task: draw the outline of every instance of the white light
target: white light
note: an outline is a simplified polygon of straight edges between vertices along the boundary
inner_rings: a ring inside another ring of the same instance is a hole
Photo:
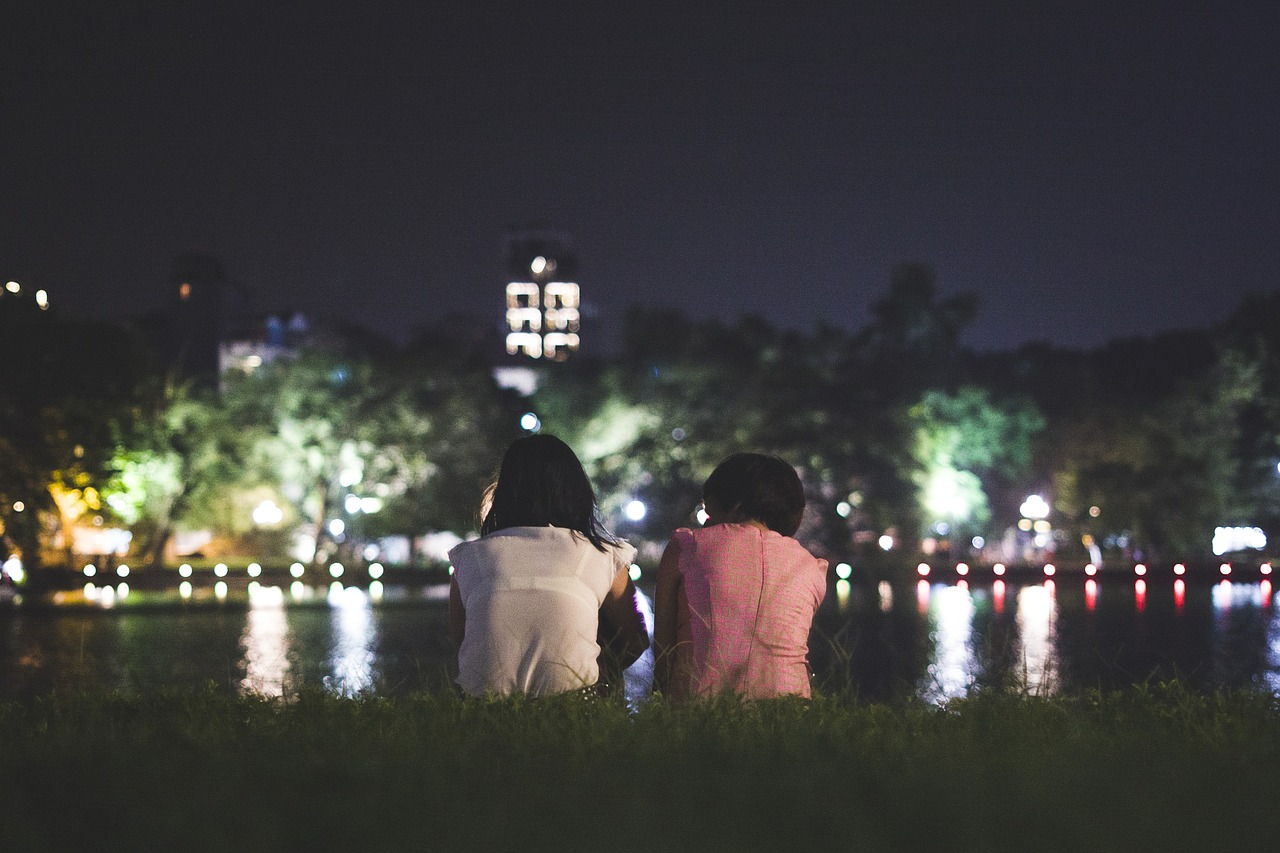
[[[1269,576],[1272,572],[1272,567],[1269,562],[1265,562],[1260,565],[1260,573],[1265,576]]]
[[[1143,564],[1140,563],[1135,565],[1134,570],[1136,575],[1140,577],[1145,575],[1147,572],[1147,567]]]
[[[185,563],[178,568],[179,575],[184,578],[190,578],[193,572],[192,565]]]
[[[980,536],[974,536],[971,540],[971,546],[976,549],[982,549],[985,545],[985,541],[984,537]]]
[[[291,582],[290,591],[291,596],[296,600],[302,599],[306,594],[306,586],[300,581]]]
[[[337,578],[342,576],[344,572],[343,564],[335,562],[329,566],[329,572],[333,578]]]
[[[626,518],[633,522],[637,522],[643,519],[647,513],[647,509],[644,503],[639,500],[632,500],[625,506],[624,511]]]
[[[842,562],[835,567],[835,573],[839,579],[846,580],[851,577],[852,572],[852,568],[850,564]]]
[[[1259,528],[1255,527],[1216,527],[1211,546],[1216,557],[1225,553],[1249,549],[1259,550],[1265,548],[1267,544],[1266,534]]]
[[[547,261],[545,257],[541,256],[536,256],[530,264],[530,270],[536,275],[543,273],[547,267]]]
[[[894,546],[894,539],[891,535],[885,534],[880,536],[878,542],[880,548],[885,551],[891,550]]]
[[[22,583],[25,577],[25,572],[21,562],[17,557],[12,556],[4,562],[2,569],[2,573],[7,575],[16,583]]]
[[[369,584],[369,595],[371,600],[375,602],[379,602],[382,600],[384,593],[384,586],[382,582],[375,580]]]
[[[970,567],[965,563],[961,562],[956,565],[956,572],[959,576],[963,577],[967,575],[970,571]]]
[[[23,512],[25,509],[25,503],[20,500],[14,502],[13,506],[14,512]]]
[[[122,578],[129,576],[130,572],[130,567],[125,564],[121,564],[116,571],[117,575]]]
[[[215,575],[220,578],[228,576],[228,566],[224,563],[219,563],[215,565],[214,570]]]
[[[639,581],[642,575],[640,565],[632,563],[628,571],[629,576],[632,581]]]
[[[295,578],[301,578],[305,572],[304,566],[300,562],[295,562],[290,567],[290,574]]]
[[[1175,575],[1180,576],[1185,575],[1186,571],[1186,566],[1182,563],[1177,563],[1173,568]]]
[[[379,497],[365,497],[360,500],[360,510],[366,514],[374,514],[380,511],[383,507],[384,503]]]
[[[283,520],[283,510],[271,500],[264,500],[252,511],[252,518],[255,524],[262,526],[268,526],[278,524]]]
[[[345,530],[345,522],[340,519],[334,519],[329,522],[328,528],[331,535],[336,537],[342,535]]]
[[[993,566],[993,573],[998,577],[1003,576],[1006,572],[1006,566],[1002,563],[995,563]]]
[[[1219,568],[1221,575],[1225,577],[1231,574],[1232,569],[1229,563],[1222,563]]]
[[[255,562],[249,564],[247,568],[247,572],[250,577],[255,578],[260,577],[262,570],[261,565]]]
[[[220,581],[215,584],[215,596],[220,600],[225,600],[228,593],[228,586],[226,582]]]
[[[541,425],[540,419],[533,412],[525,412],[520,419],[520,427],[527,432],[535,433],[540,429]]]
[[[123,600],[127,598],[130,592],[130,588],[128,583],[121,582],[116,589],[116,595],[119,600]]]
[[[1043,497],[1037,494],[1034,494],[1027,497],[1020,507],[1020,512],[1023,517],[1030,519],[1044,519],[1049,515],[1050,507]]]
[[[98,590],[95,584],[91,582],[84,584],[83,593],[87,601],[95,601],[98,596]]]
[[[180,595],[183,599],[189,599],[192,595],[193,587],[190,581],[184,581],[180,583],[179,589]]]
[[[852,505],[846,501],[842,501],[836,505],[836,513],[843,518],[847,518],[851,513],[852,509]]]
[[[917,571],[921,577],[925,577],[930,574],[931,569],[929,565],[923,562],[917,565]]]
[[[348,494],[344,500],[344,508],[348,514],[358,514],[361,510],[361,498],[353,494]]]
[[[1090,563],[1085,566],[1084,572],[1087,576],[1092,577],[1097,574],[1097,569],[1096,564]]]
[[[46,310],[49,306],[49,300],[47,292],[40,288],[35,295],[35,300],[38,307],[42,310]]]
[[[369,577],[375,580],[382,577],[384,572],[384,567],[379,563],[375,562],[369,566],[368,571]]]
[[[85,577],[94,577],[97,572],[96,566],[90,564],[86,564],[83,568],[83,573]]]
[[[1056,573],[1056,566],[1053,564],[1045,564],[1043,568],[1044,575],[1047,577],[1053,577]]]
[[[700,505],[695,514],[699,524],[705,526],[709,518],[709,516],[704,507]]]
[[[6,289],[8,292],[16,294],[20,292],[21,286],[15,281],[9,281],[6,285]]]

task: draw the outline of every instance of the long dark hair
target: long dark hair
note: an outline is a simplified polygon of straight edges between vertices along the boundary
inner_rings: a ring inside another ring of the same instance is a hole
[[[490,490],[488,508],[484,512],[481,528],[481,536],[510,527],[533,526],[551,526],[577,531],[601,551],[619,543],[603,526],[598,516],[594,491],[580,461],[569,446],[553,435],[527,436],[514,441],[504,454],[496,481]]]

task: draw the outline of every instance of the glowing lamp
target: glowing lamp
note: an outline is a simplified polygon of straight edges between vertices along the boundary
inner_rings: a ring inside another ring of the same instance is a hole
[[[995,563],[993,566],[993,572],[997,577],[1001,577],[1006,573],[1006,568],[1004,564],[1000,563]]]
[[[1085,566],[1085,574],[1090,577],[1096,576],[1098,570],[1096,564],[1090,563]]]
[[[956,565],[956,573],[962,577],[967,575],[969,572],[969,566],[965,563],[961,562]]]
[[[1232,571],[1231,565],[1228,563],[1222,563],[1219,568],[1220,574],[1225,577],[1230,575]]]
[[[1177,563],[1173,568],[1174,574],[1179,577],[1185,575],[1186,571],[1186,566],[1182,563]]]
[[[926,563],[922,563],[918,564],[917,569],[918,574],[922,577],[925,577],[929,575],[931,570],[930,566]]]
[[[1135,565],[1134,570],[1136,576],[1140,577],[1144,576],[1147,572],[1147,567],[1143,564],[1140,563]]]
[[[1056,573],[1056,566],[1053,564],[1045,564],[1043,571],[1046,577],[1053,577]]]

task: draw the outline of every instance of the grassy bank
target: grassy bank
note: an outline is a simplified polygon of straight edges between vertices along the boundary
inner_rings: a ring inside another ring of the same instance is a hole
[[[926,849],[953,850],[1196,850],[1270,847],[1276,832],[1272,792],[1280,764],[1280,704],[1263,694],[1196,695],[1174,686],[1050,699],[991,694],[956,702],[943,710],[919,704],[871,705],[840,699],[674,707],[657,700],[631,714],[621,703],[566,700],[483,702],[438,693],[399,699],[343,699],[313,692],[282,702],[216,693],[51,697],[29,705],[0,705],[0,850],[66,850],[646,850]]]

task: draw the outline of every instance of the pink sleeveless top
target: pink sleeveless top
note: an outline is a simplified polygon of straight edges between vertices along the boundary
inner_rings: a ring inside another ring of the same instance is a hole
[[[688,611],[688,636],[691,654],[688,689],[694,696],[730,692],[755,699],[789,695],[810,696],[808,661],[808,637],[816,611],[826,593],[827,561],[816,558],[794,539],[746,524],[722,524],[697,530],[679,529],[672,536],[679,549],[679,565]]]

